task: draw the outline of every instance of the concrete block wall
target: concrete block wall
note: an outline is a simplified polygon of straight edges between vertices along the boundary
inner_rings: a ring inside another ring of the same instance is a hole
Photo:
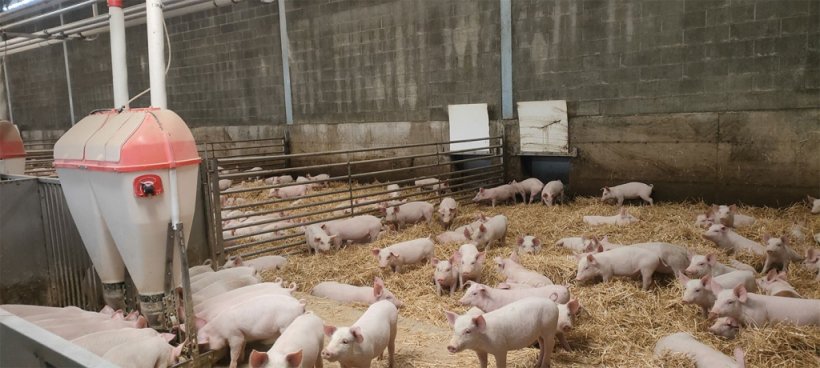
[[[596,194],[602,183],[647,179],[678,186],[658,195],[668,199],[689,198],[699,193],[714,193],[714,200],[779,203],[796,200],[801,192],[820,194],[820,170],[797,172],[797,167],[814,168],[818,160],[808,149],[820,139],[820,46],[820,2],[806,0],[512,0],[513,101],[567,99],[569,111],[571,145],[579,147],[579,157],[573,160],[572,190],[579,194]],[[447,130],[447,104],[487,102],[494,131],[509,133],[508,178],[524,176],[516,155],[517,120],[500,120],[499,1],[426,0],[348,1],[286,1],[288,23],[294,126],[285,127],[277,6],[254,1],[168,20],[174,58],[168,78],[169,106],[181,114],[192,127],[206,136],[256,137],[289,130],[294,152],[380,146],[397,142],[438,140]],[[13,113],[24,131],[65,129],[70,125],[59,45],[8,57]],[[110,72],[107,35],[94,41],[68,43],[78,117],[110,103]],[[144,26],[128,28],[130,90],[133,95],[148,87]],[[764,154],[762,136],[784,147],[803,147],[791,153]],[[769,188],[765,201],[760,192],[738,190],[751,187]],[[790,167],[789,180],[770,182]],[[147,105],[146,96],[133,105]],[[755,167],[759,175],[744,174]]]

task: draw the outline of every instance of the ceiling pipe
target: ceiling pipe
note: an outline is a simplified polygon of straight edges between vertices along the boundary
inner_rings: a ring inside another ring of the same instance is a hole
[[[37,13],[42,11],[72,0],[51,0],[17,8],[4,12],[0,13],[0,24],[6,23],[34,13]]]
[[[88,0],[83,2],[55,10],[51,12],[42,14],[29,18],[24,19],[13,23],[4,25],[0,25],[3,31],[7,30],[27,24],[33,22],[48,18],[54,16],[60,15],[65,13],[71,11],[99,2],[101,0]]]
[[[125,21],[122,6],[122,0],[107,0],[107,4],[109,8],[110,24],[110,34],[112,73],[114,104],[114,108],[127,108],[129,104],[128,79],[126,52]]]
[[[100,16],[69,24],[61,29],[52,28],[38,33],[46,32],[44,34],[58,33],[58,35],[52,34],[53,39],[42,40],[38,39],[20,39],[16,38],[8,41],[8,47],[5,42],[0,43],[0,54],[14,54],[62,42],[67,38],[82,38],[107,32],[107,15]],[[180,0],[165,4],[165,17],[170,18],[196,12],[239,3],[241,0]],[[126,27],[143,24],[145,20],[144,3],[123,9]]]

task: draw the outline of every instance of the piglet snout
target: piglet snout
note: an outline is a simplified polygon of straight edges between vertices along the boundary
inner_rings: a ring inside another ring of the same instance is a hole
[[[451,353],[456,353],[456,347],[452,346],[447,346],[447,350]]]

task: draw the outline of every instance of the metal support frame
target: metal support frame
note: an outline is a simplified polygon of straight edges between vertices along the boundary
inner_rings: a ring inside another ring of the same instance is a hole
[[[6,92],[6,102],[8,105],[8,115],[9,121],[14,121],[13,114],[12,104],[12,100],[10,86],[8,75],[8,69],[5,54],[2,59],[3,74]]]
[[[178,326],[181,320],[177,313],[177,304],[182,303],[186,316],[194,316],[190,276],[188,271],[187,250],[184,237],[183,224],[169,222],[167,231],[169,236],[166,245],[165,284],[164,311],[164,326],[168,331]],[[196,324],[191,321],[185,323],[184,334],[179,344],[184,344],[183,353],[191,364],[187,366],[198,367],[200,355],[196,337]],[[175,247],[179,250],[182,287],[181,297],[175,290],[173,282],[173,264]]]
[[[512,31],[511,20],[511,0],[500,0],[501,46],[501,70],[502,102],[502,119],[512,119],[514,115],[513,110],[512,49],[512,39],[511,35]]]
[[[286,11],[285,0],[278,0],[279,14],[280,38],[281,53],[283,70],[284,98],[286,121],[287,124],[293,124],[292,100],[291,81],[289,71],[289,40],[287,32],[286,17]]]
[[[71,123],[72,127],[76,123],[76,119],[73,96],[71,76],[70,70],[70,66],[68,56],[68,48],[66,43],[62,43],[62,46],[64,61],[67,88],[69,103]],[[64,23],[64,18],[63,14],[60,14],[60,24],[63,25]]]

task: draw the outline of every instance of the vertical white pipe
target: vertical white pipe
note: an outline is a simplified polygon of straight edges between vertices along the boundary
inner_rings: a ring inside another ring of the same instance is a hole
[[[5,93],[8,110],[7,109],[8,115],[8,120],[14,122],[13,114],[13,110],[12,106],[10,85],[8,77],[7,66],[6,61],[6,57],[2,57],[2,67],[5,90]]]
[[[167,108],[167,103],[165,73],[164,41],[163,16],[163,4],[162,0],[146,0],[146,17],[148,48],[149,74],[150,80],[151,107]]]
[[[114,108],[128,107],[129,94],[128,91],[128,80],[126,52],[125,23],[124,15],[122,7],[122,0],[108,0],[110,28],[111,57],[114,103]]]
[[[63,53],[67,87],[71,122],[72,126],[76,123],[76,119],[74,106],[72,84],[71,77],[69,60],[68,59],[68,49],[67,44],[63,41],[62,46]],[[64,19],[63,14],[60,14],[60,24],[63,25],[64,23]]]

